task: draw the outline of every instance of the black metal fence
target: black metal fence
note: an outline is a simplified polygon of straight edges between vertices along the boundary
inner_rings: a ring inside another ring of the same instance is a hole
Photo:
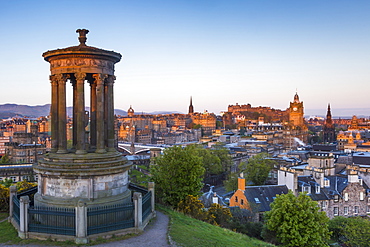
[[[120,204],[107,206],[88,208],[87,211],[87,234],[89,235],[106,232],[128,228],[135,227],[134,216],[134,206],[132,202],[128,204]]]
[[[144,195],[142,199],[142,220],[144,221],[150,214],[152,210],[151,202],[151,198],[152,194],[150,191]]]
[[[152,193],[145,188],[131,183],[129,185],[130,190],[134,193],[134,192],[138,192],[142,193],[143,197],[142,198],[142,220],[145,221],[150,214],[152,210],[151,200],[152,194]]]
[[[44,233],[53,234],[68,235],[75,236],[75,231],[76,227],[75,226],[76,222],[75,217],[75,208],[67,208],[45,207],[30,207],[28,211],[29,215],[29,231],[32,232]]]
[[[19,226],[20,224],[20,205],[19,198],[16,196],[14,196],[13,199],[13,217],[17,223]]]
[[[28,224],[28,231],[33,232],[51,234],[76,236],[76,208],[49,207],[34,206],[34,194],[37,193],[37,186],[13,197],[13,217],[20,226],[20,197],[25,196],[29,196],[30,199],[28,211],[28,215],[29,219]],[[135,227],[135,208],[133,202],[125,204],[122,203],[114,205],[91,207],[87,206],[87,235],[90,235],[118,230]],[[129,188],[133,191],[139,192],[143,194],[142,201],[142,221],[146,220],[150,215],[152,208],[151,201],[152,193],[145,188],[136,185],[130,184]]]

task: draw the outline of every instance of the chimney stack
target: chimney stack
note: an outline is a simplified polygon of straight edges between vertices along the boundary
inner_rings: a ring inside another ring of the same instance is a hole
[[[242,172],[238,178],[238,190],[240,190],[244,191],[245,189],[245,180],[243,172]]]

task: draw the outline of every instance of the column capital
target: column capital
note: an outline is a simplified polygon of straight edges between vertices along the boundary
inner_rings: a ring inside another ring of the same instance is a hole
[[[53,74],[55,75],[51,75],[50,78],[51,82],[55,82],[54,81],[59,83],[63,82],[65,83],[68,78],[69,78],[71,77],[67,74]]]
[[[98,73],[100,74],[93,74],[93,78],[94,78],[96,83],[103,83],[104,81],[108,76],[107,74],[102,74]]]
[[[114,83],[116,79],[117,78],[113,75],[109,75],[107,78],[107,81],[106,79],[107,84],[114,84]]]
[[[77,82],[81,82],[82,80],[82,82],[86,79],[86,75],[88,74],[81,72],[76,72],[78,73],[74,73],[75,79],[76,77]]]

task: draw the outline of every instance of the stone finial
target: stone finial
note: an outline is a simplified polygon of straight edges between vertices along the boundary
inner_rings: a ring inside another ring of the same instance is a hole
[[[76,33],[79,33],[79,39],[78,37],[80,44],[80,46],[85,46],[86,44],[87,37],[86,36],[88,32],[89,34],[89,30],[85,29],[78,29],[77,28]]]

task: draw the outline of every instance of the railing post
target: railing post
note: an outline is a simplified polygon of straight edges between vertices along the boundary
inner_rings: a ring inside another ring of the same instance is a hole
[[[20,197],[20,228],[18,232],[18,236],[23,239],[27,239],[28,237],[28,213],[29,201],[29,197],[27,196],[24,196]]]
[[[76,236],[75,243],[80,244],[84,244],[88,243],[87,232],[87,208],[86,204],[83,200],[79,200],[77,204],[75,214],[76,214],[75,218],[76,222]]]
[[[10,186],[10,190],[9,205],[9,216],[8,220],[10,223],[13,216],[13,209],[14,211],[13,202],[13,196],[16,196],[17,189],[16,186]]]
[[[153,182],[148,182],[148,190],[150,194],[151,192],[151,211],[154,212],[155,210],[155,183]]]
[[[142,194],[138,192],[135,192],[133,196],[134,203],[135,209],[135,228],[141,229],[142,225]]]

